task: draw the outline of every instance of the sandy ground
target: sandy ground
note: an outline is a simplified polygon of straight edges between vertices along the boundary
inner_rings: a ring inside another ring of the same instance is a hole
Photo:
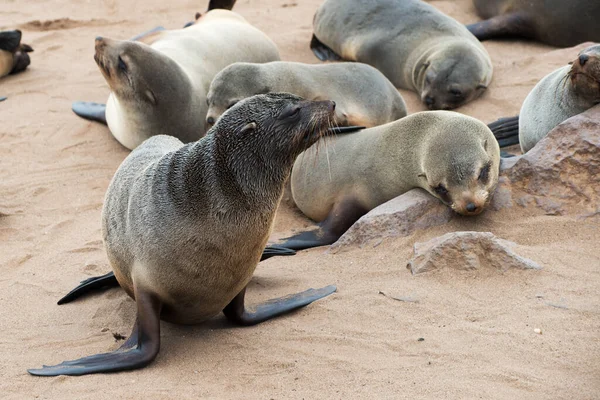
[[[598,217],[547,216],[535,208],[487,212],[476,218],[455,218],[446,225],[417,233],[411,237],[384,241],[380,246],[330,254],[320,247],[291,257],[273,259],[260,264],[248,291],[251,302],[334,283],[338,293],[290,315],[250,328],[231,327],[221,315],[201,326],[185,327],[162,323],[162,350],[152,366],[133,372],[75,377],[40,378],[27,375],[26,369],[117,348],[113,334],[129,335],[134,316],[134,303],[118,288],[60,307],[54,302],[84,278],[109,271],[100,235],[100,214],[105,190],[115,170],[128,153],[111,136],[106,127],[79,119],[69,110],[72,100],[105,101],[109,90],[92,59],[94,36],[126,38],[158,25],[176,29],[206,7],[206,1],[118,0],[3,0],[0,12],[0,29],[23,29],[25,42],[33,46],[32,65],[25,73],[1,79],[0,94],[9,97],[0,107],[0,398],[255,398],[558,399],[600,399],[600,233]],[[519,253],[543,265],[542,271],[476,272],[440,271],[413,277],[405,267],[414,243],[456,230],[488,231],[519,244]],[[540,78],[574,58],[580,48],[560,49],[519,41],[485,42],[494,62],[495,76],[486,95],[459,110],[487,122],[517,114],[524,97]],[[277,42],[284,60],[317,63],[309,49],[312,17],[321,0],[240,0],[235,9]],[[281,207],[273,237],[280,237],[311,224],[286,206]],[[465,24],[477,20],[469,0],[430,1]],[[423,109],[414,93],[403,92],[411,113]],[[398,302],[378,292],[414,298],[418,302]]]

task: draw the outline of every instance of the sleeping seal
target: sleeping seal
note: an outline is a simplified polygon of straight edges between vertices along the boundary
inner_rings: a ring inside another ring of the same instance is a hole
[[[21,42],[22,34],[20,30],[12,30],[10,31],[4,31],[0,32],[0,77],[10,74],[18,73],[26,69],[30,62],[29,52],[33,52],[33,49],[28,45]]]

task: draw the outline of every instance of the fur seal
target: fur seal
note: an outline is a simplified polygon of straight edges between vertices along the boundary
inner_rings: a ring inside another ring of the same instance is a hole
[[[495,38],[519,36],[532,39],[558,47],[569,47],[587,41],[600,41],[600,31],[597,27],[600,16],[600,2],[595,0],[474,0],[474,4],[479,16],[486,20],[466,26],[478,39],[483,40]]]
[[[322,60],[344,59],[364,62],[377,68],[397,87],[415,91],[430,109],[453,109],[475,99],[486,89],[492,78],[492,64],[488,53],[479,41],[462,25],[425,2],[418,0],[374,0],[370,1],[348,0],[326,0],[313,17],[314,33],[311,47],[316,56]]]
[[[489,128],[481,121],[455,112],[445,111],[427,111],[413,114],[394,122],[361,131],[355,134],[336,137],[328,144],[329,154],[318,152],[314,147],[304,152],[295,162],[291,178],[291,188],[294,202],[306,216],[320,223],[317,230],[301,233],[286,239],[282,246],[297,250],[334,243],[356,220],[375,207],[414,188],[421,187],[450,207],[456,212],[463,215],[476,215],[482,212],[490,200],[498,180],[500,157],[499,146]]]
[[[565,120],[586,110],[600,103],[600,45],[594,45],[581,51],[576,59],[569,65],[559,68],[542,79],[527,96],[520,111],[519,120],[519,141],[523,152],[529,151],[535,144],[549,133],[552,129]]]
[[[259,63],[279,60],[280,56],[276,46],[268,36],[248,23],[242,16],[228,10],[214,9],[199,17],[193,25],[184,29],[156,31],[142,40],[147,43],[136,41],[118,41],[100,37],[96,38],[94,58],[111,89],[105,111],[102,105],[83,103],[74,104],[73,110],[79,115],[92,120],[106,121],[113,136],[125,147],[133,149],[149,137],[159,134],[171,135],[185,142],[196,141],[206,133],[205,122],[207,109],[206,96],[210,83],[215,75],[226,66],[238,61],[246,61]]]
[[[240,100],[256,94],[275,92],[286,92],[295,94],[309,100],[330,99],[336,102],[335,124],[342,126],[376,126],[399,119],[407,115],[406,105],[401,95],[387,78],[376,69],[368,65],[359,63],[336,63],[313,65],[295,62],[277,61],[263,64],[245,63],[236,63],[227,67],[217,74],[212,82],[207,95],[209,107],[207,115],[207,123],[210,127],[225,110]]]
[[[30,62],[29,52],[33,52],[31,46],[21,42],[22,32],[19,30],[13,30],[9,31],[4,31],[0,32],[0,77],[10,74],[18,73],[26,69]]]
[[[304,306],[336,291],[334,286],[304,292],[269,301],[250,311],[243,306],[245,291],[267,242],[283,189],[297,155],[317,141],[330,123],[336,105],[331,101],[306,101],[296,96],[281,93],[255,96],[240,102],[223,115],[207,136],[194,143],[185,145],[173,136],[160,135],[149,139],[127,157],[117,171],[108,189],[102,214],[102,231],[108,258],[119,283],[137,303],[137,316],[131,337],[116,351],[87,357],[29,371],[33,376],[78,375],[140,368],[150,363],[157,355],[160,345],[160,319],[179,324],[199,324],[222,311],[229,320],[242,325],[253,325]]]

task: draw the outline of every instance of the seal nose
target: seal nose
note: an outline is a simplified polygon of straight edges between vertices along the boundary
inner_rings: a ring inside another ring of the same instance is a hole
[[[428,107],[432,107],[435,103],[435,99],[432,97],[428,95],[425,98],[425,102]]]
[[[101,42],[103,39],[103,37],[99,36],[98,35],[95,39],[96,42]]]
[[[331,104],[330,105],[331,111],[334,111],[336,107],[336,105],[335,101],[330,101]]]
[[[206,121],[209,126],[210,126],[214,125],[215,121],[213,117],[211,116],[209,117],[208,117]]]
[[[584,66],[587,61],[589,60],[589,56],[585,54],[581,54],[579,57],[579,61],[581,66]]]
[[[478,207],[473,203],[468,203],[465,208],[469,212],[473,212],[477,211]]]

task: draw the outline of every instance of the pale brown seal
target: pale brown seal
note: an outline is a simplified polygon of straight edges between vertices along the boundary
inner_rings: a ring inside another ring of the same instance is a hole
[[[102,231],[109,262],[120,284],[137,303],[137,317],[131,336],[117,351],[87,357],[28,371],[35,376],[78,375],[140,368],[150,363],[158,354],[160,345],[160,319],[181,324],[198,324],[222,311],[229,320],[242,325],[253,325],[311,303],[334,292],[334,286],[304,292],[259,304],[252,312],[244,307],[245,291],[267,242],[283,189],[297,155],[317,141],[330,123],[335,107],[332,101],[311,102],[289,94],[266,94],[243,100],[223,115],[208,135],[196,142],[185,145],[175,137],[160,135],[149,139],[127,157],[117,171],[108,189],[102,214]]]

